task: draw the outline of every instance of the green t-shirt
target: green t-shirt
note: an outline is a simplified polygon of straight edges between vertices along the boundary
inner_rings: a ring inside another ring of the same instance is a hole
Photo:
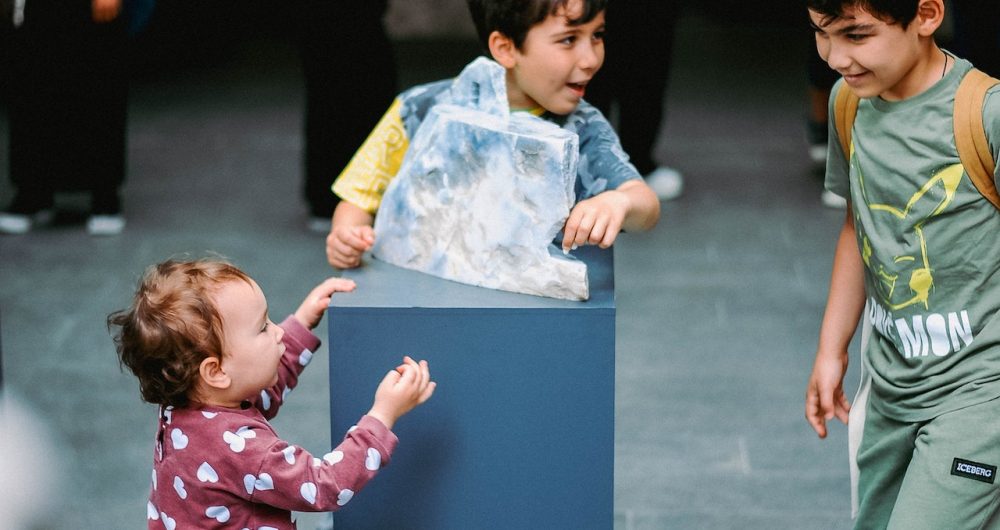
[[[1000,396],[1000,216],[998,210],[982,197],[961,166],[955,143],[952,122],[954,98],[959,83],[972,64],[959,58],[950,72],[927,91],[902,101],[889,102],[876,97],[861,100],[854,125],[852,155],[848,164],[832,126],[825,187],[851,200],[859,248],[864,262],[868,315],[875,330],[863,359],[873,379],[873,405],[886,415],[902,421],[919,421]],[[989,91],[984,108],[984,124],[995,160],[1000,152],[1000,88]]]

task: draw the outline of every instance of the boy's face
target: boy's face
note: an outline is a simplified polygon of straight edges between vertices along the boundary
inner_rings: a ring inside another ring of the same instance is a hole
[[[911,21],[905,29],[899,24],[886,22],[859,8],[847,8],[841,17],[828,21],[817,12],[809,10],[819,55],[835,70],[843,76],[846,83],[862,98],[879,96],[887,100],[900,100],[917,94],[926,88],[927,72],[915,67],[921,59],[921,41],[918,29],[919,20]]]
[[[267,302],[259,286],[251,280],[251,284],[241,281],[231,281],[224,284],[215,297],[216,306],[222,320],[223,332],[223,350],[222,369],[231,379],[230,395],[239,400],[249,398],[277,382],[277,368],[285,349],[282,339],[284,331],[268,319]]]
[[[541,107],[554,114],[565,115],[575,110],[584,95],[586,85],[603,64],[604,54],[603,40],[605,21],[604,12],[600,13],[587,23],[571,26],[569,20],[578,18],[583,9],[582,0],[571,0],[566,6],[530,28],[520,49],[513,49],[515,65],[508,70],[508,97],[511,108],[534,108]]]

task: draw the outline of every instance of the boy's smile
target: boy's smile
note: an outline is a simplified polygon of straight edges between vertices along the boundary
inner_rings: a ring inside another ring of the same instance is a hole
[[[830,19],[814,11],[809,12],[819,54],[830,66],[844,77],[844,81],[862,98],[879,96],[886,100],[901,100],[923,92],[941,78],[945,66],[943,53],[930,53],[937,49],[930,37],[934,31],[927,32],[927,22],[922,19],[920,14],[904,28],[901,24],[884,21],[861,9],[847,7],[841,17]]]
[[[585,93],[587,84],[603,64],[604,54],[603,40],[605,17],[603,11],[588,22],[570,26],[569,21],[578,18],[583,9],[581,0],[571,0],[566,6],[529,29],[521,48],[513,50],[513,67],[508,67],[507,82],[509,104],[514,109],[528,109],[540,107],[554,114],[565,115],[575,110]]]

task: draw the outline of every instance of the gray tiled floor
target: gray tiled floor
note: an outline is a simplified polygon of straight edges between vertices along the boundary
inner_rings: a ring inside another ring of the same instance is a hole
[[[682,200],[664,204],[662,222],[652,233],[623,235],[616,249],[618,316],[615,523],[620,530],[673,528],[834,529],[850,527],[845,428],[835,427],[829,440],[819,442],[802,418],[802,399],[825,297],[834,237],[842,213],[823,209],[817,200],[821,185],[805,156],[803,116],[805,99],[803,35],[773,28],[727,27],[690,17],[681,25],[660,157],[687,175],[687,193]],[[228,62],[189,69],[175,77],[143,81],[133,90],[130,121],[130,176],[125,195],[129,227],[120,238],[92,239],[71,223],[26,236],[0,238],[0,304],[5,384],[51,426],[62,447],[64,487],[47,505],[53,528],[143,528],[154,410],[139,401],[134,380],[118,371],[104,316],[126,303],[138,275],[146,265],[178,253],[214,251],[230,257],[260,280],[275,315],[290,311],[314,280],[330,273],[323,256],[323,237],[303,232],[303,207],[299,198],[301,82],[295,61],[286,48],[247,45]],[[325,347],[275,426],[285,436],[316,452],[329,445]],[[432,43],[408,49],[401,80],[407,85],[456,72],[475,45]],[[0,197],[6,203],[11,193],[4,177]],[[309,528],[316,518],[305,515],[301,528]],[[6,121],[0,118],[0,133],[7,137]]]

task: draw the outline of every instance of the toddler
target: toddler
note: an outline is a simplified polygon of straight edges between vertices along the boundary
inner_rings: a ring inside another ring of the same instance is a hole
[[[309,331],[319,323],[333,293],[354,290],[353,281],[330,277],[313,289],[293,315],[277,326],[269,319],[266,298],[255,281],[233,265],[219,260],[170,261],[151,267],[140,282],[131,307],[108,316],[108,328],[118,328],[114,338],[120,362],[138,377],[143,400],[160,405],[150,496],[147,507],[148,529],[205,527],[295,529],[290,511],[332,511],[344,506],[389,460],[398,440],[390,430],[397,419],[431,397],[436,385],[430,379],[427,362],[404,357],[402,365],[389,372],[378,385],[373,406],[334,450],[317,459],[302,448],[281,440],[267,421],[274,416],[321,341]]]

